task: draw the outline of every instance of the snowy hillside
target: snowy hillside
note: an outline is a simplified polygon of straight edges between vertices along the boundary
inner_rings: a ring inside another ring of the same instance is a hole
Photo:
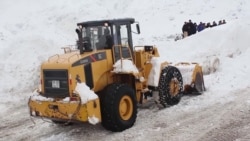
[[[173,1],[161,0],[129,0],[93,0],[89,1],[65,0],[46,1],[42,0],[21,0],[17,1],[11,0],[0,0],[0,7],[0,81],[0,140],[107,140],[111,141],[120,140],[131,140],[144,141],[158,140],[162,141],[169,140],[173,141],[206,140],[250,140],[249,132],[250,128],[250,78],[249,74],[250,70],[248,63],[250,51],[250,1],[244,0],[196,0],[177,0]],[[212,58],[219,58],[220,66],[216,72],[204,76],[207,91],[202,95],[194,97],[184,97],[178,105],[160,110],[154,105],[139,109],[137,120],[133,127],[120,133],[113,133],[104,129],[101,125],[82,124],[69,126],[58,126],[40,119],[33,119],[34,123],[30,119],[27,103],[30,96],[39,83],[39,68],[41,63],[54,54],[64,53],[61,47],[75,44],[77,37],[75,31],[76,23],[90,20],[132,17],[141,24],[141,35],[134,35],[134,45],[154,45],[158,47],[161,58],[170,62],[188,61],[203,64]],[[225,19],[227,24],[208,29],[182,40],[174,41],[175,34],[180,34],[183,23],[190,19],[195,22],[210,22]]]

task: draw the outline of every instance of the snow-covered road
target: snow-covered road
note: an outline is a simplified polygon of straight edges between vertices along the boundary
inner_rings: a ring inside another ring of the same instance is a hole
[[[122,132],[115,133],[105,130],[100,124],[96,125],[92,125],[88,123],[75,123],[71,125],[56,125],[45,119],[30,118],[26,102],[15,106],[11,106],[5,113],[1,115],[0,133],[0,140],[39,140],[43,141],[58,140],[86,140],[90,141],[94,140],[115,141],[118,139],[122,141],[126,141],[131,140],[136,141],[149,140],[162,141],[166,140],[177,141],[199,141],[222,140],[226,141],[235,140],[249,140],[250,138],[249,132],[250,128],[250,101],[249,99],[250,87],[244,89],[240,89],[230,92],[229,94],[232,98],[225,100],[223,97],[220,103],[220,99],[210,104],[200,104],[203,103],[207,103],[206,100],[212,93],[206,91],[203,95],[195,96],[184,96],[178,105],[164,109],[160,109],[153,103],[149,106],[139,108],[138,119],[133,127]],[[240,97],[236,96],[240,94]],[[9,105],[13,105],[10,102]]]

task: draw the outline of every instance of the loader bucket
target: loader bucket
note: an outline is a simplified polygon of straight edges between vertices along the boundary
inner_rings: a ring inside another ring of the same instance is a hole
[[[183,81],[184,91],[183,89],[184,94],[202,94],[205,89],[204,81],[203,76],[202,68],[199,64],[195,63],[189,63],[183,62],[175,65],[180,71],[182,75],[183,79]]]

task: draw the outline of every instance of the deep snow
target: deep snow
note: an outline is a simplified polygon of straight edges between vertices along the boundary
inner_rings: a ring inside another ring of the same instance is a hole
[[[42,1],[22,0],[18,1],[10,0],[1,0],[0,5],[0,66],[0,117],[0,140],[139,140],[221,140],[250,140],[249,132],[250,126],[250,81],[248,60],[250,59],[250,27],[250,1],[244,0],[202,0],[177,0],[173,1],[129,0],[94,0],[88,1],[66,0]],[[133,17],[140,22],[141,35],[134,35],[134,45],[157,45],[161,58],[170,62],[188,61],[202,64],[216,57],[221,61],[217,71],[204,76],[207,91],[203,95],[194,97],[184,97],[178,105],[160,110],[153,104],[139,109],[137,120],[133,127],[120,133],[114,133],[107,131],[99,125],[82,124],[69,126],[58,126],[40,119],[33,119],[34,123],[29,118],[27,103],[29,97],[39,84],[39,65],[51,55],[64,52],[61,47],[75,44],[77,36],[74,31],[77,22],[106,18],[111,19],[125,17]],[[225,19],[227,24],[208,29],[182,40],[174,41],[175,34],[180,34],[183,23],[190,19],[196,22],[210,22]]]

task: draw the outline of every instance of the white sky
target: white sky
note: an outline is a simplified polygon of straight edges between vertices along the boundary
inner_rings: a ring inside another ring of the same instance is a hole
[[[232,92],[250,87],[250,67],[248,61],[250,58],[250,1],[244,0],[205,0],[202,2],[199,0],[177,0],[173,1],[151,0],[145,0],[141,1],[135,0],[93,0],[89,1],[63,0],[48,1],[40,0],[35,1],[31,0],[22,0],[18,1],[10,0],[0,0],[0,7],[0,81],[0,116],[4,116],[12,108],[19,105],[25,108],[19,110],[28,116],[26,104],[29,97],[34,89],[38,87],[39,81],[39,65],[51,55],[64,52],[61,47],[74,44],[77,37],[75,31],[76,23],[88,20],[96,20],[94,19],[133,17],[140,22],[141,31],[141,35],[134,35],[134,45],[153,45],[157,46],[160,53],[161,59],[171,62],[187,61],[190,62],[194,61],[202,64],[215,57],[219,58],[220,64],[218,71],[214,73],[204,76],[205,81],[205,85],[207,89],[202,98],[197,98],[195,102],[191,100],[188,106],[184,107],[187,111],[197,106],[202,107],[206,107],[217,102],[226,102],[234,99]],[[200,21],[207,22],[218,21],[224,19],[228,22],[225,25],[205,30],[186,39],[175,42],[173,37],[177,34],[180,34],[183,23],[190,19],[198,24]],[[58,140],[69,139],[65,134],[53,135],[55,136],[41,138],[41,140]],[[105,138],[107,140],[111,140],[120,139],[119,135]],[[140,114],[136,125],[145,123],[139,120]],[[42,126],[40,130],[46,130],[48,126]],[[136,139],[141,140],[145,138],[139,135]],[[246,101],[250,102],[250,96]],[[158,117],[158,120],[166,117]],[[21,133],[16,136],[22,137]],[[129,133],[135,130],[130,129]],[[12,119],[16,120],[17,116]]]

